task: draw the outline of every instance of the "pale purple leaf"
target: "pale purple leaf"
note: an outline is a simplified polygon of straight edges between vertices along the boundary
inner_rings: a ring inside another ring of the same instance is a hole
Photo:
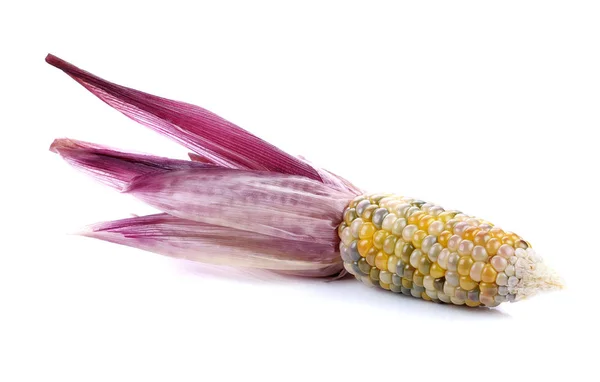
[[[336,191],[321,183],[302,177],[264,172],[257,172],[218,168],[205,168],[144,175],[134,179],[125,191],[166,213],[182,218],[259,233],[291,240],[310,240],[320,243],[328,244],[337,241],[336,228],[342,217],[342,212],[354,195],[349,192]]]

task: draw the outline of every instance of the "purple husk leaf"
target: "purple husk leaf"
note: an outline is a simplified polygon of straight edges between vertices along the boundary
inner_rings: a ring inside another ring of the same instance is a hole
[[[133,247],[168,256],[212,264],[266,269],[294,275],[317,277],[331,276],[342,271],[342,263],[334,244],[320,244],[306,241],[288,240],[235,229],[182,219],[164,213],[95,224],[88,227],[81,235]]]
[[[239,229],[291,240],[308,240],[326,244],[337,242],[336,228],[342,218],[341,213],[354,194],[347,192],[335,191],[321,183],[302,177],[262,172],[216,168],[202,168],[144,175],[134,179],[125,191],[154,207],[171,215],[186,219]]]
[[[57,139],[50,149],[59,154],[70,164],[113,188],[130,193],[168,213],[96,224],[81,234],[168,255],[215,264],[265,268],[285,274],[318,277],[344,275],[337,246],[339,241],[336,232],[343,208],[360,190],[344,179],[328,171],[311,165],[304,159],[291,156],[214,114],[199,107],[154,96],[105,81],[49,54],[46,61],[61,69],[105,102],[129,117],[173,139],[193,151],[189,161],[171,159],[151,155],[126,152],[95,144],[67,139]]]
[[[48,63],[62,70],[103,101],[130,118],[178,142],[209,162],[223,167],[275,172],[306,177],[327,184],[333,188],[352,191],[357,193],[358,189],[345,180],[329,172],[314,167],[305,161],[288,154],[228,121],[201,107],[156,96],[109,82],[79,68],[55,56],[50,54],[45,58]]]
[[[59,154],[68,163],[99,181],[118,190],[122,191],[135,177],[151,173],[198,168],[213,167],[205,163],[166,158],[145,154],[127,152],[92,143],[64,138],[55,140],[50,147],[51,151]]]

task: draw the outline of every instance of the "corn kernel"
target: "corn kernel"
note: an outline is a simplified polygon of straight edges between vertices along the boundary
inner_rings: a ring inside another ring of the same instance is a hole
[[[477,282],[480,282],[481,280],[482,273],[485,266],[485,263],[481,261],[477,261],[471,267],[469,275],[471,279]]]
[[[425,231],[421,230],[417,230],[414,234],[412,240],[413,246],[414,244],[415,248],[421,248],[422,242],[427,235],[427,234]]]
[[[482,270],[481,280],[486,283],[494,283],[496,279],[497,273],[494,269],[491,264],[486,264],[484,267],[483,272]]]
[[[423,215],[419,220],[417,225],[419,229],[424,231],[427,232],[429,227],[435,220],[434,218],[428,215]]]
[[[362,257],[366,257],[369,250],[373,245],[371,240],[364,239],[358,241],[358,245],[357,247],[359,252]]]
[[[415,270],[414,275],[413,273],[413,278],[412,280],[414,285],[421,287],[423,287],[424,274],[422,274],[419,270]]]
[[[432,276],[428,275],[427,274],[424,278],[423,283],[424,287],[429,290],[433,290],[435,289],[434,284],[434,279]]]
[[[456,252],[458,249],[459,245],[462,240],[462,238],[458,235],[453,235],[448,241],[448,246],[447,244],[448,249],[452,252]]]
[[[338,227],[337,232],[338,230],[338,237],[342,238],[341,237],[342,233],[345,228],[349,226],[344,222],[342,222]]]
[[[474,262],[471,256],[464,256],[459,258],[457,269],[459,274],[463,276],[465,276],[469,275],[471,267],[472,266]]]
[[[424,212],[418,211],[410,216],[407,220],[408,224],[410,225],[414,225],[416,226],[419,220],[423,215],[424,217]]]
[[[438,237],[438,243],[439,243],[445,248],[447,248],[447,245],[449,240],[452,235],[451,232],[447,231],[443,231]]]
[[[391,233],[396,236],[401,237],[404,229],[407,225],[406,219],[402,218],[398,218],[393,224]]]
[[[391,284],[392,282],[392,273],[383,270],[381,271],[380,272],[379,277],[380,281],[387,284]]]
[[[440,221],[434,221],[429,224],[428,232],[429,234],[434,236],[438,236],[443,232],[444,224]]]
[[[390,255],[388,259],[388,261],[387,270],[392,273],[396,273],[397,271],[398,260],[400,259],[394,255]]]
[[[349,226],[352,222],[354,220],[358,217],[356,212],[355,208],[345,209],[343,216],[343,219],[345,223],[345,224]]]
[[[383,245],[383,250],[388,254],[394,254],[395,248],[396,243],[398,238],[396,236],[392,235],[388,235],[385,239]],[[382,232],[386,232],[388,231],[384,231]]]
[[[391,233],[395,222],[396,222],[397,218],[398,217],[394,214],[390,213],[391,214],[386,215],[382,223],[382,228],[386,231]]]
[[[376,205],[371,205],[364,209],[364,210],[360,216],[364,221],[371,221],[373,214],[376,209],[378,209],[378,206]]]
[[[366,259],[367,263],[373,267],[375,266],[375,258],[379,252],[377,248],[373,247],[371,247],[367,253]]]
[[[423,255],[421,250],[417,249],[415,249],[410,256],[410,264],[412,267],[417,268],[419,267],[420,260],[422,256]]]
[[[492,297],[498,293],[498,287],[494,284],[492,283],[482,282],[479,284],[480,292],[481,296],[490,296]]]
[[[418,268],[421,273],[425,275],[428,275],[432,264],[428,257],[424,255],[421,255],[419,262],[419,266]]]
[[[473,240],[475,245],[481,246],[485,246],[487,242],[491,239],[491,234],[490,236],[489,232],[484,231],[480,231],[475,235]]]
[[[377,230],[373,235],[373,244],[376,248],[381,249],[383,249],[383,244],[385,240],[389,234],[386,231],[382,230]]]
[[[489,256],[493,256],[495,255],[502,244],[500,240],[496,238],[492,238],[486,243],[485,248]]]
[[[498,239],[500,239],[505,236],[505,232],[501,229],[497,227],[493,227],[489,232],[492,237]]]
[[[375,266],[379,269],[383,271],[387,271],[387,265],[389,257],[386,253],[385,253],[381,251],[376,255],[375,260]]]
[[[463,239],[466,240],[473,241],[475,236],[480,230],[479,228],[475,227],[469,227],[464,231],[463,235]]]
[[[365,222],[367,223],[363,223],[359,232],[359,238],[362,239],[371,239],[373,235],[376,231],[376,227],[371,223],[369,222]]]
[[[414,235],[418,228],[414,225],[408,225],[403,229],[402,234],[402,239],[406,242],[412,242]]]
[[[444,277],[445,273],[445,271],[439,264],[435,263],[434,263],[431,265],[430,272],[431,277],[435,278],[439,278]]]
[[[465,290],[470,290],[474,289],[477,285],[477,283],[468,276],[461,276],[460,279],[460,287]]]

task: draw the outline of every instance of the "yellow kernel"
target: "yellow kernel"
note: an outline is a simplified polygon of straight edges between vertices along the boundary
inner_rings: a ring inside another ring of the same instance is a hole
[[[375,260],[375,266],[379,269],[385,271],[387,271],[387,267],[389,256],[385,253],[381,251],[376,255]]]
[[[371,239],[371,238],[376,231],[376,229],[375,225],[370,222],[366,222],[365,224],[364,222],[359,232],[359,238],[362,239]]]
[[[422,299],[427,300],[425,301],[430,301],[432,300],[431,297],[428,296],[426,292],[422,292],[422,296],[421,294]]]
[[[412,242],[415,248],[421,248],[421,244],[423,240],[427,235],[427,233],[426,232],[422,230],[419,230],[415,232],[412,239]]]
[[[373,235],[373,244],[376,248],[381,249],[383,248],[383,244],[387,236],[389,235],[387,231],[381,230],[377,230]]]
[[[498,291],[498,288],[495,284],[484,282],[479,283],[480,293],[483,296],[492,296],[496,295]]]
[[[486,264],[484,267],[481,277],[481,281],[488,283],[492,283],[496,280],[497,274],[496,270],[495,270],[491,264]]]
[[[518,243],[521,239],[521,237],[516,234],[512,232],[507,232],[506,234],[508,235],[513,242]]]
[[[418,212],[416,212],[407,219],[408,224],[411,225],[409,224],[417,225],[417,224],[419,220],[424,214],[424,212],[420,211]]]
[[[504,237],[505,233],[502,229],[495,227],[489,231],[489,232],[492,237],[498,239],[502,239],[500,238]]]
[[[445,270],[440,266],[436,263],[434,263],[431,265],[430,272],[431,277],[435,278],[439,278],[444,277],[445,273]]]
[[[470,307],[476,307],[480,305],[480,302],[477,301],[465,300],[465,304]]]
[[[471,256],[464,256],[459,259],[457,268],[458,272],[461,276],[465,276],[469,275],[471,266],[472,266],[474,262]]]
[[[502,242],[497,238],[492,238],[485,244],[485,248],[487,252],[490,257],[495,255],[502,244]]]
[[[426,232],[428,231],[429,225],[435,221],[436,220],[432,217],[428,215],[423,215],[419,220],[417,225],[419,229],[423,230]]]
[[[475,245],[484,246],[485,248],[486,243],[491,239],[491,235],[487,232],[483,231],[479,231],[474,237],[473,241]]]
[[[446,223],[450,220],[456,216],[456,212],[450,211],[444,211],[446,212],[442,212],[439,216],[438,214],[438,220],[439,218],[442,222]]]
[[[463,235],[463,239],[473,241],[475,236],[480,230],[479,228],[475,227],[469,227],[464,231]]]
[[[460,279],[460,286],[461,288],[466,290],[470,290],[474,289],[477,285],[478,284],[474,281],[468,276],[461,276]]]
[[[390,290],[390,285],[387,283],[385,283],[381,281],[379,283],[381,288],[388,290]]]
[[[507,244],[511,246],[514,246],[514,242],[511,238],[510,236],[504,236],[502,239],[502,244]]]
[[[366,257],[367,256],[367,252],[371,249],[373,245],[371,240],[364,239],[358,241],[357,248],[359,252],[359,253],[362,257]]]
[[[405,278],[402,278],[402,286],[405,288],[411,289],[413,285],[412,281]]]
[[[443,231],[438,237],[438,243],[440,243],[445,249],[447,246],[447,244],[449,239],[452,235],[453,234],[449,231]]]
[[[397,269],[398,257],[394,255],[390,255],[388,259],[388,261],[387,270],[392,273],[396,273]]]

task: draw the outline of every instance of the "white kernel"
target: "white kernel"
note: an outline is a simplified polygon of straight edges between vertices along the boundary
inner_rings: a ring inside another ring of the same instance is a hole
[[[421,258],[422,254],[422,251],[418,249],[415,249],[410,256],[410,263],[414,268],[418,268],[419,266],[419,262]]]
[[[499,272],[496,278],[496,284],[500,286],[506,286],[508,283],[508,276],[503,272]]]
[[[460,222],[454,226],[454,234],[461,236],[462,236],[464,232],[469,226],[466,222]]]
[[[418,228],[417,226],[410,224],[412,225],[407,225],[402,231],[402,236],[403,240],[407,242],[411,242],[415,232],[419,229]]]
[[[458,253],[462,256],[470,255],[473,249],[473,242],[469,240],[462,240],[459,245],[458,248]]]
[[[421,248],[424,253],[429,253],[430,250],[433,245],[437,242],[437,238],[434,236],[428,235],[430,236],[427,236],[423,239],[421,244]]]
[[[490,262],[493,267],[496,271],[501,272],[505,270],[508,264],[508,262],[505,257],[498,256],[494,256],[491,260]]]
[[[515,251],[513,247],[507,244],[503,244],[498,250],[497,254],[505,258],[505,259],[509,259],[511,257],[515,254]]]
[[[382,223],[382,229],[383,229],[388,232],[392,232],[392,230],[393,226],[397,219],[397,216],[394,214],[388,214],[384,219]]]
[[[515,266],[513,265],[508,265],[505,270],[505,274],[506,273],[508,277],[516,275],[515,274]]]
[[[444,224],[440,221],[435,221],[431,223],[428,229],[428,233],[431,235],[436,236],[438,236],[443,232],[444,228]]]
[[[476,282],[480,282],[483,269],[485,265],[485,263],[481,261],[477,261],[472,265],[470,270],[470,274],[469,274],[472,280]]]
[[[437,260],[439,266],[445,270],[447,269],[448,264],[448,260],[450,253],[450,252],[447,248],[443,248],[439,254]]]
[[[462,240],[462,238],[461,237],[457,235],[453,235],[448,241],[447,246],[450,251],[453,252],[457,251],[459,245]]]
[[[474,247],[472,252],[472,256],[475,261],[485,261],[488,259],[488,255],[486,249],[482,246],[478,245]]]

